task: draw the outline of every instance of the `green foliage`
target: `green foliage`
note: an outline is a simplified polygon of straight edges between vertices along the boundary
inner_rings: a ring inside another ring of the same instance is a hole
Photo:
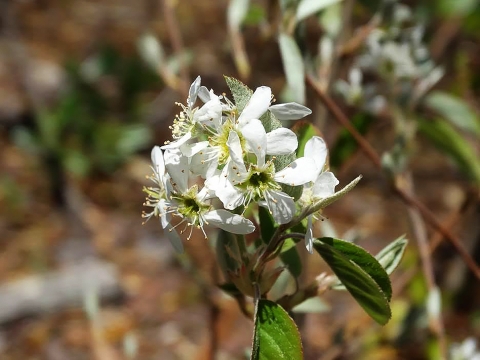
[[[475,113],[465,101],[448,93],[440,91],[434,91],[427,96],[424,101],[426,105],[457,127],[480,137],[480,121]]]
[[[358,150],[358,144],[348,130],[342,129],[335,143],[330,151],[330,164],[332,168],[338,168]],[[365,113],[360,112],[353,116],[351,123],[359,133],[363,135],[366,134],[370,126],[374,121],[374,117]]]
[[[284,33],[280,33],[278,38],[284,71],[287,79],[287,84],[292,95],[293,100],[301,104],[305,104],[306,97],[305,80],[305,67],[300,49],[292,36]]]
[[[71,63],[67,65],[70,86],[63,94],[55,108],[41,109],[35,116],[35,128],[18,128],[14,133],[14,140],[21,146],[35,152],[45,158],[55,158],[63,170],[78,176],[85,176],[92,172],[111,173],[124,163],[131,155],[145,148],[151,142],[151,132],[146,125],[139,122],[140,114],[139,95],[158,81],[158,76],[145,69],[138,58],[122,58],[113,48],[105,47],[98,55],[86,61],[81,65]],[[120,89],[115,99],[101,88],[105,76],[110,77]]]
[[[300,334],[294,322],[283,308],[279,305],[271,301],[263,299],[259,299],[256,303],[255,316],[255,324],[251,360],[299,360],[303,359],[303,353]]]
[[[474,149],[456,129],[444,120],[438,119],[428,121],[428,120],[419,119],[419,131],[425,136],[438,148],[442,151],[451,156],[463,172],[464,171],[474,181],[478,184],[480,184],[480,161]]]
[[[382,325],[386,324],[391,317],[391,312],[389,304],[389,299],[391,296],[391,289],[390,282],[387,275],[381,265],[370,255],[362,249],[352,244],[337,239],[326,238],[314,241],[314,248],[318,252],[331,268],[335,274],[350,293],[364,310],[377,322]]]
[[[235,103],[239,113],[241,113],[247,104],[249,100],[253,93],[253,91],[240,81],[232,77],[224,76],[226,82],[232,94]]]
[[[408,241],[403,235],[388,245],[379,252],[375,257],[380,264],[385,270],[387,274],[391,275],[396,268],[399,264],[404,254]]]

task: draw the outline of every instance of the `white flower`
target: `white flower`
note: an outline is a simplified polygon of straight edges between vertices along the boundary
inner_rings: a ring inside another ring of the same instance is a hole
[[[207,236],[203,226],[211,225],[236,234],[247,234],[253,232],[255,228],[252,222],[240,215],[233,214],[223,209],[214,209],[210,201],[214,194],[206,187],[200,188],[195,184],[189,188],[188,179],[189,175],[188,158],[182,154],[179,149],[166,149],[163,155],[159,148],[155,147],[152,151],[152,160],[154,164],[154,173],[158,174],[159,181],[154,182],[161,184],[157,190],[149,188],[147,200],[145,204],[155,208],[152,212],[143,216],[149,218],[153,215],[160,217],[162,226],[175,249],[179,252],[183,252],[183,245],[180,237],[176,229],[183,224],[184,228],[180,231],[181,235],[189,229],[187,240],[191,237],[194,227],[201,229],[205,237]],[[182,220],[174,226],[171,225],[171,216],[177,216]],[[165,183],[168,178],[169,184]]]
[[[471,337],[466,339],[460,344],[453,344],[450,349],[451,360],[480,360],[480,352],[477,351],[476,347],[476,340]]]
[[[230,135],[227,144],[229,150],[231,162],[223,168],[222,172],[207,180],[207,186],[215,190],[216,194],[227,209],[234,209],[240,206],[247,206],[251,201],[263,200],[277,223],[284,224],[291,220],[295,212],[295,204],[293,198],[282,191],[279,182],[293,186],[301,185],[313,180],[316,174],[315,160],[304,157],[297,159],[283,169],[277,172],[272,161],[265,161],[265,156],[273,152],[285,155],[293,152],[297,146],[296,134],[287,129],[278,129],[266,134],[261,122],[256,119],[252,119],[245,125],[247,129],[245,133],[249,147],[256,156],[256,163],[245,163],[242,155],[239,136],[234,133]]]
[[[333,173],[324,170],[328,152],[327,147],[323,139],[317,136],[313,136],[305,145],[304,154],[305,157],[311,159],[315,162],[315,174],[313,182],[305,184],[302,196],[302,202],[307,204],[312,205],[319,200],[333,195],[335,192],[335,187],[339,182]],[[307,230],[305,236],[305,243],[307,250],[311,253],[313,253],[313,220],[314,214],[310,214],[307,219]]]

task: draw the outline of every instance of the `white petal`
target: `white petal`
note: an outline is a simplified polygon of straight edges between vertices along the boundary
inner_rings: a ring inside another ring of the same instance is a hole
[[[165,228],[165,233],[169,239],[172,245],[177,253],[183,253],[184,249],[182,241],[177,232],[170,224],[169,226],[166,230]]]
[[[178,148],[192,138],[192,134],[189,132],[188,132],[180,138],[176,140],[162,146],[161,147],[162,150],[169,149]]]
[[[194,113],[194,120],[202,124],[213,127],[216,129],[218,128],[221,122],[222,110],[222,106],[220,101],[218,97],[212,93],[211,96],[211,100],[210,100]]]
[[[239,125],[242,126],[243,122],[252,119],[257,119],[261,117],[268,109],[270,105],[271,97],[271,88],[264,86],[262,86],[257,88],[247,104],[240,115],[238,119]]]
[[[207,178],[213,175],[218,165],[218,150],[211,148],[207,148],[200,151],[191,157],[190,162],[190,171],[195,174]]]
[[[246,170],[243,159],[243,151],[241,145],[240,139],[238,135],[235,131],[230,131],[228,139],[226,144],[229,150],[230,158],[233,163],[226,164],[230,167],[229,171],[234,169],[231,168],[236,165],[236,169],[235,173],[239,173],[240,176],[246,174]],[[229,173],[228,176],[233,174]]]
[[[191,109],[195,103],[197,98],[197,94],[198,94],[200,88],[201,78],[199,75],[191,85],[189,90],[189,94],[187,100],[187,106]]]
[[[327,146],[324,140],[318,136],[314,136],[310,139],[309,139],[305,145],[304,152],[304,156],[314,159],[316,165],[319,173],[323,170],[326,160],[328,152]]]
[[[255,227],[251,221],[247,219],[240,215],[234,214],[228,211],[221,209],[217,210],[211,211],[204,216],[205,220],[210,224],[226,231],[236,234],[248,234],[254,231]]]
[[[191,157],[200,151],[208,147],[209,143],[208,141],[201,141],[203,142],[198,142],[191,144],[184,144],[180,146],[180,149],[183,154],[187,157]]]
[[[274,179],[278,182],[287,184],[293,186],[302,185],[310,181],[314,180],[317,173],[317,169],[314,160],[310,158],[306,157],[302,157],[297,159],[280,171],[275,174]]]
[[[160,216],[160,221],[163,229],[164,229],[169,225],[170,219],[170,214],[167,213],[168,206],[171,204],[164,199],[160,199],[157,205],[157,208],[159,212]]]
[[[163,154],[160,148],[161,147],[155,146],[152,150],[151,154],[151,158],[154,170],[156,175],[161,183],[164,183],[165,167],[164,159]]]
[[[310,109],[300,104],[293,102],[290,103],[278,104],[270,106],[269,109],[274,115],[278,120],[296,120],[304,117],[311,114],[312,112]]]
[[[250,151],[256,154],[257,160],[257,165],[262,167],[265,163],[265,158],[267,147],[267,136],[263,125],[260,120],[256,119],[249,119],[244,122],[244,125],[241,129],[242,134],[247,142]]]
[[[295,212],[295,204],[293,198],[285,193],[280,191],[276,191],[270,190],[266,195],[265,199],[267,204],[268,209],[270,210],[275,221],[279,224],[284,224],[289,222],[292,218]]]
[[[217,197],[221,200],[225,208],[231,210],[235,209],[243,204],[243,192],[239,189],[232,185],[230,181],[222,174],[221,174],[218,179],[217,187],[216,185],[215,189],[215,193]]]
[[[333,173],[329,172],[323,172],[317,178],[313,187],[313,194],[315,198],[325,198],[330,196],[335,193],[335,186],[339,184],[338,180]]]
[[[307,218],[307,226],[305,236],[305,245],[309,253],[313,254],[313,222],[312,220],[313,216],[311,215],[310,214]]]
[[[296,150],[298,146],[298,142],[297,137],[294,132],[286,128],[282,127],[274,130],[266,134],[267,140],[267,149],[266,153],[269,155],[286,155],[290,154]]]
[[[210,93],[208,89],[204,86],[201,86],[199,89],[198,96],[204,103],[208,102],[211,98],[210,97]]]
[[[188,158],[183,155],[179,149],[167,149],[164,153],[165,164],[166,168],[172,179],[174,187],[177,191],[181,192],[185,192],[188,188],[188,175],[189,171],[188,164]]]

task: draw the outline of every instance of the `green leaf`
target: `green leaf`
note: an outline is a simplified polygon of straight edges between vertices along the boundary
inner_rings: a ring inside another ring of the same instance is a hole
[[[407,245],[408,245],[408,241],[403,235],[394,241],[381,250],[375,257],[385,270],[387,274],[391,275],[395,269],[396,269],[402,258]]]
[[[439,91],[433,91],[425,99],[425,104],[430,108],[442,116],[451,123],[461,129],[480,136],[480,122],[476,114],[464,100],[445,92]]]
[[[334,168],[338,168],[354,154],[355,154],[358,148],[358,144],[348,130],[342,128],[334,145],[330,150],[330,165]],[[374,118],[370,115],[362,113],[359,113],[353,117],[352,124],[355,128],[360,134],[365,135],[367,132],[370,126],[374,121]]]
[[[268,209],[262,206],[258,206],[258,210],[260,225],[260,231],[262,240],[265,244],[269,243],[276,229],[276,227],[275,222]]]
[[[304,104],[306,95],[305,82],[305,69],[302,55],[298,46],[293,37],[282,32],[279,36],[279,43],[283,66],[289,88],[294,95],[294,100],[300,104]]]
[[[232,234],[223,230],[219,230],[216,243],[216,253],[219,265],[224,275],[228,280],[229,276],[229,272],[235,272],[239,267],[239,259],[241,259],[241,256],[235,236]]]
[[[300,21],[322,10],[327,7],[333,5],[341,0],[302,0],[299,5],[297,9],[296,14],[297,21]]]
[[[408,245],[408,241],[403,235],[394,241],[381,250],[375,257],[375,258],[385,270],[388,275],[391,275],[395,269],[396,269],[402,258],[407,245]],[[347,290],[339,280],[338,284],[331,286],[336,290]]]
[[[314,136],[318,134],[316,128],[310,123],[308,122],[298,123],[298,121],[292,129],[297,135],[298,141],[297,153],[297,157],[302,157],[304,154],[304,150],[306,142]]]
[[[477,184],[480,184],[480,161],[474,149],[458,131],[448,123],[439,119],[430,121],[424,120],[418,120],[419,131],[424,135],[437,147],[452,157],[461,169],[463,171],[469,175]]]
[[[292,275],[293,277],[298,278],[302,272],[302,262],[297,250],[296,246],[292,246],[287,249],[284,252],[283,247],[280,256],[282,261],[286,266],[288,270]],[[293,240],[289,239],[294,244]]]
[[[226,82],[232,94],[235,103],[239,113],[241,113],[245,107],[249,100],[253,94],[253,91],[240,81],[232,77],[224,76]],[[270,131],[266,129],[267,132]]]
[[[318,240],[329,245],[334,248],[351,261],[362,268],[380,287],[386,296],[388,301],[391,299],[392,293],[391,283],[387,273],[378,261],[369,253],[358,245],[339,239],[326,237],[318,239]]]
[[[280,305],[268,300],[261,299],[256,302],[254,336],[253,340],[251,360],[299,360],[303,359],[303,353],[300,334],[296,325],[285,310]]]
[[[344,255],[343,253],[327,243],[315,240],[314,245],[315,250],[319,253],[331,268],[336,275],[359,304],[376,322],[383,325],[387,323],[391,317],[391,312],[386,294],[381,289],[378,283],[359,266]]]

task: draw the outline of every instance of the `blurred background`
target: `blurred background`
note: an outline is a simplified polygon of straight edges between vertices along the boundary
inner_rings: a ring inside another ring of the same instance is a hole
[[[330,148],[330,166],[344,186],[360,173],[363,180],[351,193],[327,209],[317,232],[356,241],[374,254],[404,233],[410,242],[403,260],[393,277],[392,321],[383,328],[375,324],[345,292],[329,292],[305,315],[299,315],[306,359],[441,359],[441,347],[453,359],[474,359],[474,339],[480,336],[480,282],[445,235],[425,223],[418,209],[402,202],[392,189],[392,183],[404,183],[458,241],[478,267],[480,260],[480,119],[480,6],[477,0],[365,1],[279,1],[59,0],[0,0],[0,359],[245,359],[251,340],[253,323],[242,315],[235,301],[215,287],[222,281],[211,246],[199,235],[188,242],[186,255],[176,256],[156,219],[142,225],[143,186],[148,186],[150,149],[170,138],[169,126],[179,109],[175,102],[185,102],[190,83],[200,74],[203,85],[230,96],[222,75],[237,77],[250,87],[270,86],[278,102],[301,101],[314,111],[306,120],[317,125]],[[330,95],[383,160],[381,169],[364,154],[350,134],[331,116],[312,89],[295,83],[295,71],[304,67],[285,63],[298,48],[307,73],[313,73],[320,89]],[[303,275],[306,282],[327,269],[318,256],[308,256],[302,245],[298,250],[308,265]],[[296,49],[279,48],[279,33],[287,34],[297,45]]]

